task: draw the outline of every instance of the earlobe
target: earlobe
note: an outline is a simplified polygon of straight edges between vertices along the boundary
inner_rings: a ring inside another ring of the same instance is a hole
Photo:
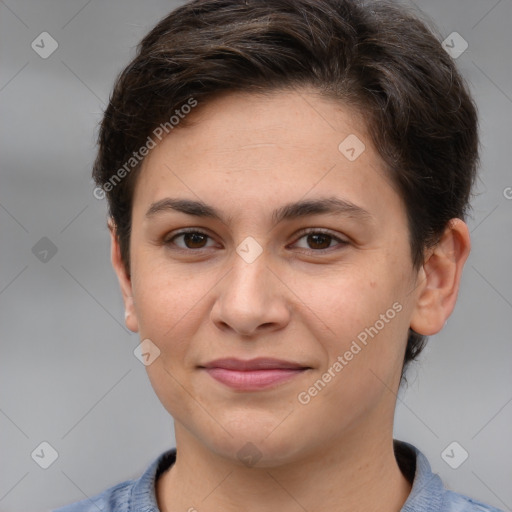
[[[128,329],[133,332],[138,332],[138,323],[134,305],[133,298],[134,297],[130,296],[125,298],[124,302],[125,304],[125,323]]]
[[[134,332],[138,332],[138,324],[133,297],[132,286],[131,279],[126,270],[122,257],[114,223],[110,218],[108,224],[111,237],[111,262],[119,282],[125,308],[125,323],[128,329]]]
[[[432,335],[438,333],[446,323],[455,306],[463,268],[470,251],[470,242],[469,231],[466,224],[460,219],[455,218],[450,221],[439,241],[428,253],[424,263],[418,275],[417,296],[416,303],[412,314],[410,327],[416,332],[423,335]]]

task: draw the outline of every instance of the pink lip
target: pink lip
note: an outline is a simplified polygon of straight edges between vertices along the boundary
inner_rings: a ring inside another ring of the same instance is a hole
[[[277,359],[261,358],[245,361],[232,358],[216,360],[202,366],[211,377],[224,384],[235,389],[248,391],[264,389],[286,381],[310,368],[296,363]]]

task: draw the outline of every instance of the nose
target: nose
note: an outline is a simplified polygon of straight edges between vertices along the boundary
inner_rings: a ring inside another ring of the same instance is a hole
[[[218,328],[223,331],[232,331],[242,336],[252,336],[257,334],[281,329],[286,326],[290,318],[289,303],[287,299],[287,288],[277,276],[275,271],[269,265],[269,259],[264,251],[257,259],[249,263],[236,253],[232,254],[234,262],[231,270],[219,283],[219,294],[211,312],[211,319]]]

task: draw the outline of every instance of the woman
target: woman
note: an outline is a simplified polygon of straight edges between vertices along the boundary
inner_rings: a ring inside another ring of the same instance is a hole
[[[171,12],[142,41],[137,55],[118,78],[102,123],[94,172],[96,196],[106,195],[109,203],[112,259],[125,303],[127,328],[140,334],[140,354],[155,392],[175,422],[176,448],[159,456],[138,480],[123,482],[95,497],[63,508],[59,512],[90,511],[297,511],[491,511],[496,509],[445,488],[416,447],[393,439],[393,420],[398,390],[409,362],[419,354],[427,337],[440,331],[455,306],[462,270],[470,249],[469,231],[464,220],[478,161],[477,115],[472,99],[453,62],[434,35],[415,16],[391,2],[339,0],[195,0]]]

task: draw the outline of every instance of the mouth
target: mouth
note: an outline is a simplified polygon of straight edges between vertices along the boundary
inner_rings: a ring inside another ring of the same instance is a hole
[[[215,380],[233,389],[244,391],[255,391],[270,388],[290,380],[312,368],[298,363],[283,360],[267,358],[260,358],[249,360],[241,360],[233,358],[226,358],[213,361],[199,367]]]

